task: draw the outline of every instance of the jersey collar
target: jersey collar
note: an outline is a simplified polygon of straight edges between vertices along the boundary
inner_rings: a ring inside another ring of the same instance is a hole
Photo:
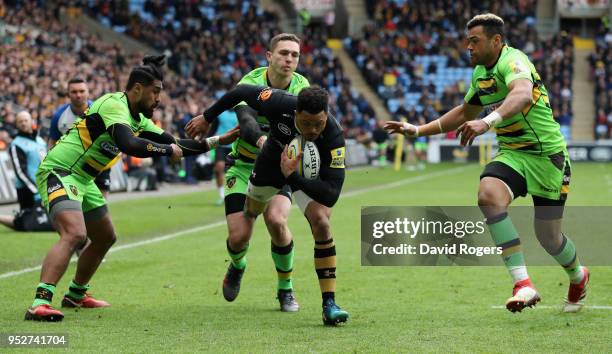
[[[497,64],[499,60],[504,53],[508,48],[509,47],[505,44],[504,44],[501,49],[495,62],[495,63],[490,66],[485,66],[486,70],[490,70],[494,68]]]
[[[267,86],[271,87],[270,80],[269,82],[268,75],[268,70],[266,67],[265,72],[265,82],[266,86]],[[293,75],[292,78],[289,83],[285,88],[282,88],[282,90],[287,91],[290,87],[293,79]]]

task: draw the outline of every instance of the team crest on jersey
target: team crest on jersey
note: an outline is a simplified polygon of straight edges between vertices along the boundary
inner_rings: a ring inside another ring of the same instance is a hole
[[[234,176],[230,178],[227,181],[226,185],[228,189],[234,188],[232,187],[234,186],[236,181],[236,177]]]
[[[71,185],[69,186],[70,190],[74,196],[78,196],[78,190],[75,185]]]
[[[262,101],[266,101],[267,100],[271,97],[272,94],[272,90],[270,89],[263,89],[265,90],[261,91],[258,97],[258,100]]]
[[[483,79],[478,79],[477,82],[479,90],[478,93],[479,96],[491,95],[497,92],[497,84],[495,78],[487,78]]]
[[[282,123],[280,123],[277,125],[279,130],[284,134],[287,135],[291,135],[291,129],[286,125]]]

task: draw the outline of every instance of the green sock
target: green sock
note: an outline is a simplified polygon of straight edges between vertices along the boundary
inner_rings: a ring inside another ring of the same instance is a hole
[[[86,291],[89,289],[89,285],[81,285],[77,284],[74,280],[71,280],[69,287],[69,291],[65,294],[68,296],[73,299],[78,301],[83,299],[85,296]]]
[[[277,246],[273,243],[271,243],[272,257],[277,271],[278,279],[278,290],[292,290],[293,288],[291,276],[292,276],[292,272],[294,256],[293,245],[293,240],[286,246]]]
[[[40,282],[37,287],[35,298],[31,307],[33,308],[37,306],[47,304],[45,305],[50,305],[56,288],[56,285],[44,283]]]
[[[506,267],[513,279],[514,283],[529,278],[527,272],[525,264],[524,255],[521,249],[519,235],[507,213],[504,213],[487,219],[487,224],[493,240],[496,246],[502,248],[502,258]]]
[[[227,242],[226,240],[226,245],[228,253],[231,259],[231,261],[234,267],[241,270],[245,268],[247,264],[246,255],[249,247],[248,243],[247,245],[244,249],[236,252],[231,249],[229,243],[229,239]]]
[[[563,267],[565,271],[568,275],[572,283],[578,283],[582,280],[583,276],[583,272],[581,270],[581,265],[578,259],[576,250],[575,246],[571,240],[564,235],[563,235],[563,241],[561,246],[559,250],[555,254],[551,254],[559,264]]]

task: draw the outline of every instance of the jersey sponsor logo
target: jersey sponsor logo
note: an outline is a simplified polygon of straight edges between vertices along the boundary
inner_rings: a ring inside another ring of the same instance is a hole
[[[330,165],[331,168],[345,168],[345,147],[340,147],[342,148],[332,149],[331,152],[331,157],[332,157]]]
[[[266,101],[267,100],[271,97],[272,93],[272,90],[268,88],[269,89],[263,89],[265,90],[261,91],[258,97],[258,100],[262,101]]]
[[[60,184],[56,184],[50,187],[48,187],[47,192],[49,194],[53,193],[54,191],[59,190],[62,186]]]
[[[514,74],[529,73],[529,70],[525,64],[520,60],[516,60],[512,62],[509,62],[509,66],[511,70]]]
[[[479,89],[478,91],[478,95],[481,96],[489,95],[493,94],[497,92],[497,83],[495,79],[496,78],[485,78],[483,79],[477,79],[477,84]]]
[[[105,142],[107,141],[103,142],[100,145],[102,149],[114,155],[118,155],[120,152],[117,146],[109,142]]]
[[[287,135],[291,135],[291,129],[286,125],[282,123],[278,123],[277,127],[283,134]]]
[[[157,152],[166,153],[166,149],[155,147],[153,144],[149,143],[146,147],[147,151]]]

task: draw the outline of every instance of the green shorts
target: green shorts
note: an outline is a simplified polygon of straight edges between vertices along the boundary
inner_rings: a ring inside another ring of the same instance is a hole
[[[78,175],[63,171],[40,169],[36,176],[38,190],[40,194],[42,203],[52,220],[58,212],[65,210],[81,210],[87,219],[94,219],[102,216],[107,213],[106,201],[93,179],[83,177]]]
[[[498,178],[504,181],[514,193],[514,197],[523,196],[528,193],[534,196],[553,200],[564,201],[567,197],[569,190],[571,175],[571,166],[567,150],[564,150],[557,153],[546,156],[541,156],[510,150],[501,150],[495,157],[492,162],[487,165],[480,178],[489,176]]]
[[[246,195],[247,193],[248,182],[254,166],[254,164],[247,164],[240,161],[236,161],[236,164],[232,166],[226,171],[225,176],[225,180],[224,191],[226,196],[233,194],[242,194]]]
[[[417,141],[414,144],[415,151],[427,151],[428,147],[428,143],[427,142]]]

